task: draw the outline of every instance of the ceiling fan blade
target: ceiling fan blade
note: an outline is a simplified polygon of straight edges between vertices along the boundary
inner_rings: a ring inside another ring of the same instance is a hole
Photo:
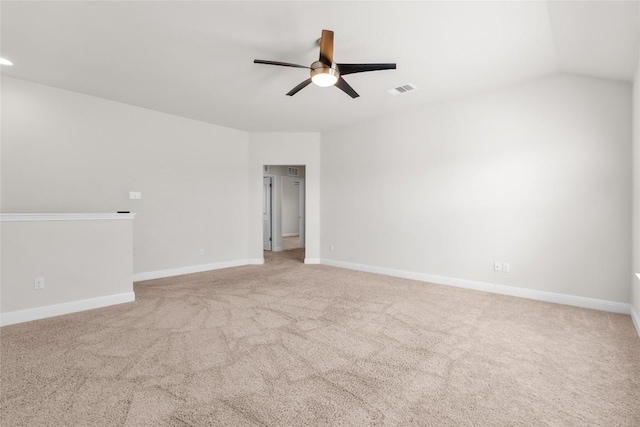
[[[254,59],[254,63],[258,64],[262,64],[273,65],[290,67],[301,68],[310,69],[310,67],[301,65],[283,62],[277,61]]]
[[[335,84],[336,88],[337,87],[346,93],[354,99],[360,96],[359,95],[341,76]]]
[[[344,75],[365,72],[374,71],[396,69],[396,63],[372,63],[370,64],[337,64],[340,74]]]
[[[333,62],[333,53],[334,35],[333,31],[322,29],[322,35],[320,41],[320,52],[319,61],[326,65],[331,66]]]
[[[289,96],[293,96],[294,95],[302,89],[304,88],[312,82],[311,78],[308,79],[304,81],[299,84],[285,95]]]

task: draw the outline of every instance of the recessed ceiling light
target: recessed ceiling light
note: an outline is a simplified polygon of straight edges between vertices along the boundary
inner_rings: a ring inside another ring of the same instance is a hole
[[[0,57],[0,65],[10,66],[14,65],[13,64],[10,60]]]

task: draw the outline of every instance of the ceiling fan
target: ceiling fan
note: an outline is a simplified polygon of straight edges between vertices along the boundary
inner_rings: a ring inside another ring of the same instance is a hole
[[[334,35],[333,31],[323,29],[321,37],[319,41],[320,45],[320,53],[319,60],[314,62],[309,66],[295,64],[277,61],[255,59],[254,63],[300,68],[305,68],[310,70],[310,78],[300,83],[285,95],[292,96],[312,82],[317,85],[322,87],[326,87],[334,85],[355,99],[360,96],[343,78],[344,75],[364,72],[381,70],[396,69],[396,63],[379,63],[359,64],[333,63],[333,45]]]

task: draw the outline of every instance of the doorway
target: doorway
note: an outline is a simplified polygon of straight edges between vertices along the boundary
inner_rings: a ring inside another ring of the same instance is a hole
[[[277,252],[305,248],[305,243],[305,169],[305,165],[263,165],[263,250]]]

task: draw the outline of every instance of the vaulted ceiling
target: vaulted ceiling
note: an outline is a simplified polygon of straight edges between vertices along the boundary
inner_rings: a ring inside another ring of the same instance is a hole
[[[0,55],[14,61],[14,67],[1,67],[5,75],[246,131],[319,131],[341,127],[422,106],[560,72],[568,72],[602,78],[631,81],[639,57],[639,2],[328,2],[292,1],[288,2],[128,1],[30,2],[1,1]],[[318,59],[317,41],[323,28],[335,31],[335,62],[397,62],[397,70],[355,74],[345,78],[361,96],[355,101],[336,88],[320,88],[312,84],[291,98],[284,94],[309,76],[307,70],[254,64],[254,58],[285,61],[307,65]],[[419,89],[394,97],[384,90],[411,82]]]

